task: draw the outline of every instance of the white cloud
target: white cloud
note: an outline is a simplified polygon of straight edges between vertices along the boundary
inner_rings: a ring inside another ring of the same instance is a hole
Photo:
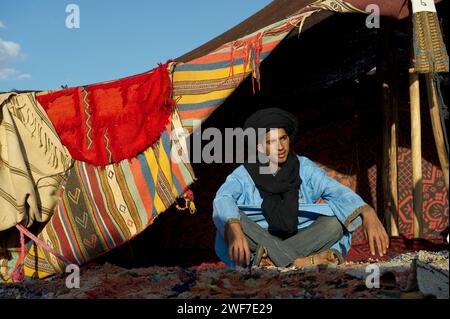
[[[20,45],[14,42],[10,41],[6,41],[1,38],[0,39],[0,67],[4,67],[5,65],[18,57],[19,57],[20,51]]]
[[[22,73],[19,71],[13,68],[0,68],[0,81],[3,80],[26,80],[31,79],[31,75],[26,73]]]
[[[9,66],[14,62],[14,61],[23,56],[21,53],[21,48],[19,44],[12,41],[7,41],[0,38],[0,80],[12,80],[10,79],[20,80],[31,79],[31,74],[23,73]]]
[[[2,28],[6,28],[3,22],[0,20],[0,30]]]
[[[19,77],[18,75],[16,79],[19,80],[27,80],[31,79],[31,75],[27,73],[20,73]]]
[[[14,69],[10,68],[0,68],[0,80],[4,80],[9,79],[15,76],[17,76],[18,71]]]

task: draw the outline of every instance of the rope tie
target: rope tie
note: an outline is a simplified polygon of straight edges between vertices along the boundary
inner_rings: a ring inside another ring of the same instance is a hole
[[[67,265],[72,263],[72,262],[42,241],[23,226],[17,223],[16,227],[20,233],[20,241],[21,249],[20,247],[19,265],[15,271],[13,272],[12,277],[15,282],[20,282],[24,280],[24,271],[25,249],[25,235],[32,240],[41,248],[51,254],[60,259]]]
[[[24,279],[24,269],[25,249],[25,242],[24,235],[22,231],[20,231],[20,248],[19,261],[20,261],[19,265],[12,275],[12,278],[14,282],[22,282]]]

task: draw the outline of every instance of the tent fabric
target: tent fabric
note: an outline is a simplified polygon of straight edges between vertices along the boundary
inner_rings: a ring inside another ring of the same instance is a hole
[[[376,5],[379,9],[380,15],[386,17],[400,20],[410,16],[409,4],[408,0],[324,0],[315,1],[309,0],[275,0],[264,8],[236,26],[197,48],[179,57],[175,60],[183,62],[187,62],[208,54],[212,51],[224,44],[246,36],[254,32],[267,26],[282,20],[289,16],[307,8],[309,6],[322,6],[322,10],[320,11],[305,23],[305,29],[306,29],[320,22],[336,12],[346,12],[342,9],[350,7],[360,12],[369,9],[367,5]],[[443,0],[435,0],[436,4]]]
[[[71,157],[68,151],[61,143],[51,123],[43,109],[36,100],[33,93],[20,94],[14,93],[0,94],[0,108],[1,112],[0,135],[0,232],[20,224],[29,227],[35,222],[46,222],[51,218],[53,209],[58,199],[58,190],[63,182],[65,171],[70,167]]]
[[[367,13],[357,8],[347,1],[333,0],[320,0],[304,7],[288,17],[259,29],[252,33],[221,45],[207,54],[184,63],[178,63],[175,68],[173,78],[174,99],[176,100],[180,113],[182,124],[188,131],[192,131],[195,119],[200,124],[222,104],[249,74],[254,78],[253,84],[254,90],[261,79],[259,72],[259,65],[293,29],[297,29],[299,34],[307,18],[321,11],[328,10],[343,13]]]
[[[176,140],[177,136],[172,136],[172,125],[168,125],[158,141],[135,158],[102,167],[94,166],[84,162],[77,161],[69,173],[69,177],[64,187],[53,216],[38,237],[59,253],[74,263],[81,265],[126,242],[151,225],[157,216],[169,208],[175,200],[185,192],[195,178],[189,163],[171,161],[171,155],[173,144],[171,137]],[[63,262],[34,244],[29,244],[25,261],[25,276],[35,278],[43,278],[55,273],[60,273],[65,271]]]
[[[86,162],[95,165],[105,165],[133,157],[153,144],[158,138],[168,122],[174,103],[171,99],[171,83],[166,63],[150,72],[110,82],[66,89],[40,95],[36,97],[47,113],[60,137],[63,144],[68,148],[74,159]]]
[[[325,125],[319,125],[303,136],[293,147],[299,149],[305,150],[307,155],[314,155],[316,160],[320,167],[326,170],[328,175],[355,191],[378,212],[381,220],[383,221],[383,203],[380,196],[379,183],[380,168],[375,164],[378,159],[380,145],[376,135],[372,135],[377,128],[377,124],[361,129],[356,129],[351,119],[337,119],[332,123]],[[422,160],[424,200],[422,208],[423,214],[422,230],[424,239],[438,243],[443,239],[442,233],[448,232],[449,217],[448,193],[436,153],[430,122],[424,121],[422,129],[423,139],[423,154],[427,157]],[[400,235],[410,239],[413,238],[413,200],[411,184],[412,172],[411,148],[403,146],[410,142],[410,132],[406,129],[400,130],[399,141],[398,156],[398,227]],[[352,235],[352,246],[360,244],[368,245],[363,229],[359,228]],[[405,127],[410,119],[409,111],[399,113],[400,127]],[[341,142],[337,145],[332,145],[336,134],[340,134]],[[360,135],[357,149],[353,139],[356,134]],[[358,153],[358,159],[353,162],[352,157],[343,154],[353,154]],[[333,162],[331,166],[323,163]],[[338,167],[340,169],[334,169],[330,167]]]
[[[409,4],[409,0],[346,0],[347,3],[360,10],[365,11],[368,6],[372,6],[376,5],[379,9],[380,15],[383,16],[392,18],[397,19],[404,19],[410,15]],[[439,2],[438,0],[434,2]]]
[[[312,10],[308,8],[301,13],[275,23],[247,36],[225,44],[208,54],[186,63],[180,63],[175,67],[173,78],[174,97],[180,112],[180,116],[183,127],[191,132],[193,128],[195,119],[200,124],[220,106],[249,74],[259,82],[259,65],[286,36],[293,28],[301,27],[303,21],[319,9]]]
[[[361,5],[361,1],[351,1],[324,0],[321,0],[314,2],[308,6],[308,7],[316,9],[328,10],[342,13],[357,12],[362,13],[366,13],[365,8],[366,6]],[[354,6],[353,3],[357,3],[358,7]]]

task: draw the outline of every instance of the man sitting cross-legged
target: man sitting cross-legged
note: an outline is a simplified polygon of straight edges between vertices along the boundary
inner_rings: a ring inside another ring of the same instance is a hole
[[[301,267],[312,264],[342,263],[351,245],[351,233],[362,225],[368,238],[371,252],[375,255],[376,249],[381,256],[386,253],[389,242],[387,234],[373,209],[368,205],[352,190],[329,177],[324,170],[305,157],[297,155],[290,150],[290,142],[296,134],[299,125],[294,115],[277,108],[261,109],[248,118],[244,127],[262,131],[258,138],[257,148],[260,160],[253,163],[248,161],[233,171],[219,189],[213,202],[213,220],[217,228],[216,241],[216,252],[221,260],[230,266],[249,266],[253,257],[253,264],[258,266],[272,264],[279,267]],[[326,204],[315,204],[319,198],[325,199]],[[264,166],[270,169],[268,174],[260,169]]]

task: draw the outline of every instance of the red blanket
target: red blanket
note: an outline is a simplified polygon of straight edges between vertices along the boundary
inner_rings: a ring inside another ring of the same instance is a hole
[[[422,250],[435,251],[448,250],[448,245],[442,242],[433,242],[423,239],[410,239],[403,237],[391,237],[390,242],[389,248],[385,256],[381,257],[378,254],[374,256],[370,253],[369,245],[365,243],[352,244],[351,248],[347,255],[345,259],[346,261],[359,262],[366,262],[370,259],[375,259],[379,260],[386,261],[401,254],[411,252]]]
[[[174,103],[171,97],[171,80],[165,63],[150,72],[110,82],[66,89],[38,96],[37,99],[46,111],[56,130],[62,142],[67,148],[74,159],[87,162],[96,165],[105,165],[133,157],[150,146],[158,139],[169,119]]]

